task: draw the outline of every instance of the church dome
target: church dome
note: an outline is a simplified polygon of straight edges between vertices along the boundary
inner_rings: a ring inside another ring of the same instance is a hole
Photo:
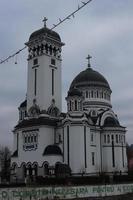
[[[112,117],[108,117],[105,119],[104,126],[107,127],[119,127],[120,125],[118,120]]]
[[[74,79],[71,84],[70,89],[75,87],[79,88],[80,87],[84,87],[93,86],[104,87],[108,89],[110,89],[110,87],[107,81],[104,77],[103,75],[102,75],[98,72],[89,67],[87,69],[79,73]]]
[[[60,147],[56,145],[48,145],[45,149],[43,155],[62,155],[62,153]]]
[[[71,97],[76,96],[82,97],[80,96],[82,96],[82,92],[80,91],[76,88],[72,88],[69,92],[68,90],[68,97],[71,96]]]
[[[59,34],[52,30],[47,28],[48,27],[44,27],[34,32],[30,35],[29,41],[32,40],[33,40],[41,36],[45,36],[45,35],[51,38],[52,39],[56,40],[57,41],[61,42],[61,38],[60,38]]]
[[[27,100],[26,100],[22,102],[19,107],[21,108],[25,108],[27,105]]]

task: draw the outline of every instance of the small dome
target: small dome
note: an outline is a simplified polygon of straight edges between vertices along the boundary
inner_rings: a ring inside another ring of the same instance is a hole
[[[37,38],[38,37],[46,35],[53,39],[57,40],[57,41],[61,42],[61,38],[60,38],[59,34],[54,31],[51,31],[53,30],[46,28],[48,27],[43,27],[45,28],[42,28],[36,31],[31,34],[29,40],[32,40]]]
[[[112,117],[107,117],[104,122],[104,126],[107,127],[119,127],[120,125],[118,120]]]
[[[60,147],[56,145],[48,145],[45,149],[43,155],[62,155],[62,153]]]
[[[19,107],[22,108],[26,107],[27,105],[27,100],[26,100],[22,102]]]
[[[72,97],[73,96],[77,96],[81,97],[82,96],[82,92],[80,91],[76,88],[72,88],[69,92],[68,90],[68,97],[71,96]]]
[[[110,89],[110,87],[107,81],[104,77],[104,76],[100,74],[100,73],[96,71],[91,68],[87,68],[87,69],[79,73],[74,79],[71,84],[70,89],[75,87],[80,88],[78,87],[93,86],[104,87]]]

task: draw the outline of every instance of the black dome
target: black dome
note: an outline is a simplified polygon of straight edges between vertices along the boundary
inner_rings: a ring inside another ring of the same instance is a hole
[[[110,89],[110,87],[107,81],[104,77],[104,76],[99,73],[100,72],[95,71],[91,68],[87,68],[87,69],[79,73],[72,82],[70,88],[86,86],[97,86],[101,87],[100,86]]]
[[[45,35],[49,36],[49,37],[58,41],[61,42],[61,38],[60,38],[59,34],[54,31],[51,30],[46,27],[45,27],[43,28],[42,28],[36,31],[31,34],[29,40],[32,40],[37,38],[38,37]]]
[[[72,96],[70,97],[74,96],[78,96],[81,97],[82,96],[82,92],[80,91],[76,88],[72,88],[69,92],[68,90],[68,96]]]
[[[43,155],[62,155],[62,153],[60,147],[56,145],[48,145],[45,149]]]
[[[120,125],[118,120],[112,117],[107,117],[104,122],[104,126],[107,127],[119,127]]]
[[[27,100],[26,100],[22,102],[19,107],[22,108],[26,107],[27,105]]]

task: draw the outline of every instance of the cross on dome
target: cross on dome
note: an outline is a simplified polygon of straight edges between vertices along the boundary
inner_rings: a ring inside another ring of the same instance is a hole
[[[88,61],[88,68],[90,68],[91,67],[90,60],[92,57],[88,54],[87,58],[86,58]]]
[[[44,24],[44,28],[46,28],[46,23],[48,19],[47,19],[45,16],[43,20]]]

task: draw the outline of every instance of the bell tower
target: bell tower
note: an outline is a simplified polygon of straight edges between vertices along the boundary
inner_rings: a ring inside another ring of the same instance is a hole
[[[43,23],[44,21],[44,27],[39,30],[36,31],[31,34],[29,40],[26,44],[28,47],[28,60],[27,93],[27,111],[30,111],[29,110],[33,104],[34,99],[37,103],[40,108],[40,110],[44,110],[46,111],[50,105],[50,104],[53,98],[54,99],[56,105],[59,109],[60,110],[62,109],[61,90],[61,49],[64,44],[63,42],[62,44],[59,34],[52,30],[47,28],[46,24],[47,18],[44,18]]]

